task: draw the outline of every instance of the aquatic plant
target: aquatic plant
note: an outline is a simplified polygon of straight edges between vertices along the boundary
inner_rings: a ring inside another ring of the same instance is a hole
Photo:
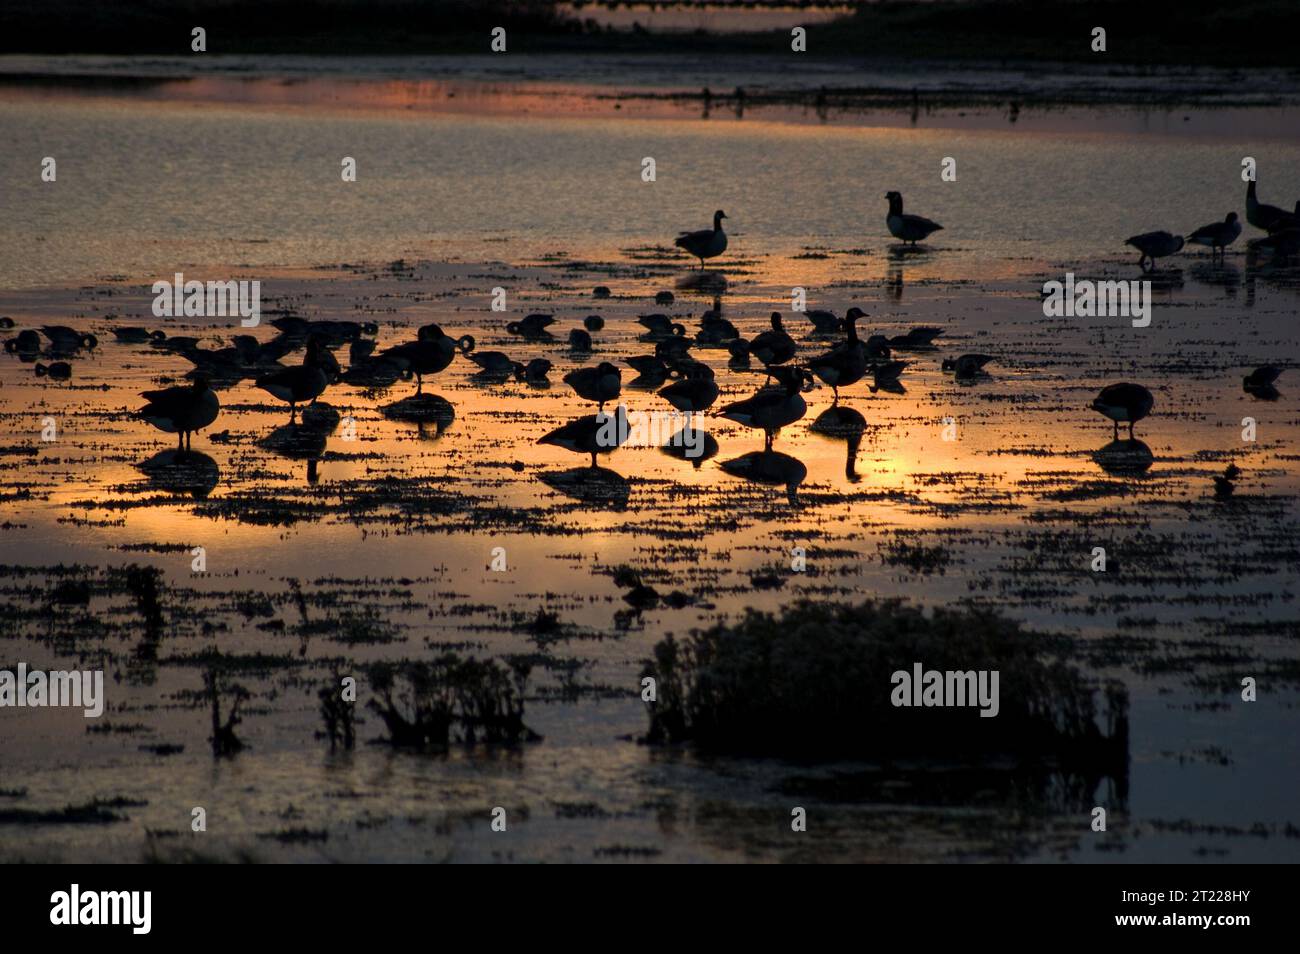
[[[234,734],[234,727],[242,721],[239,715],[240,704],[249,697],[249,693],[241,685],[227,685],[222,671],[213,665],[204,672],[204,688],[211,705],[212,733],[210,740],[215,758],[231,756],[244,749],[244,743]],[[231,708],[224,722],[221,717],[221,696],[224,691],[233,697]]]
[[[386,742],[398,747],[446,747],[454,742],[471,746],[479,742],[511,744],[542,738],[523,723],[525,686],[532,665],[525,660],[513,660],[508,666],[495,660],[479,660],[448,651],[428,662],[376,663],[369,668],[370,684],[379,698],[371,699],[368,706],[379,714],[390,732]]]
[[[330,741],[331,750],[341,745],[349,750],[355,745],[355,725],[353,704],[345,700],[341,691],[342,677],[339,669],[335,667],[329,680],[317,691],[321,702],[320,711],[326,727],[326,735]]]
[[[1087,774],[1125,775],[1127,763],[1127,699],[1121,688],[1111,687],[1106,692],[1107,735],[1098,728],[1094,689],[1077,670],[1044,656],[1045,641],[990,612],[936,609],[930,614],[896,600],[856,604],[802,601],[775,615],[751,610],[736,624],[719,624],[679,641],[671,636],[658,643],[642,674],[655,679],[656,701],[649,703],[649,743],[690,743],[703,752],[810,758],[935,758],[961,761],[1003,757],[1046,764]],[[983,718],[973,708],[895,706],[891,700],[894,672],[910,672],[916,662],[935,670],[998,670],[1000,708],[995,718]]]

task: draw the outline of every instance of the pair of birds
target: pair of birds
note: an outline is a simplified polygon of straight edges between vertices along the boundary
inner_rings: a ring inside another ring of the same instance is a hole
[[[904,212],[902,194],[896,191],[889,191],[885,197],[890,205],[885,222],[891,235],[903,242],[914,246],[938,230],[942,230],[943,226],[924,217]],[[674,245],[699,259],[701,271],[706,260],[720,256],[728,248],[728,238],[722,226],[722,220],[728,218],[722,209],[714,212],[712,229],[681,232],[674,241]]]
[[[1232,244],[1241,235],[1242,227],[1236,212],[1229,212],[1221,222],[1210,223],[1195,230],[1186,237],[1165,231],[1157,231],[1136,235],[1127,239],[1125,244],[1134,247],[1140,252],[1139,266],[1145,272],[1154,269],[1156,259],[1173,255],[1180,251],[1189,243],[1210,248],[1212,257],[1226,255],[1226,247]]]
[[[1226,247],[1235,242],[1243,232],[1237,212],[1229,212],[1221,222],[1210,223],[1195,230],[1185,238],[1163,230],[1131,236],[1125,243],[1140,251],[1139,266],[1145,270],[1153,269],[1156,259],[1173,255],[1182,250],[1188,243],[1210,248],[1213,258],[1216,253],[1221,257],[1226,254]],[[1256,181],[1250,181],[1247,186],[1246,201],[1247,223],[1269,233],[1269,238],[1252,242],[1252,247],[1270,247],[1283,252],[1295,246],[1300,238],[1300,201],[1296,202],[1295,212],[1288,212],[1278,207],[1259,202]]]
[[[59,355],[72,355],[84,349],[92,351],[98,346],[98,340],[95,335],[64,326],[43,326],[40,330],[40,335],[36,330],[25,329],[12,338],[5,341],[5,350],[11,354],[36,355],[42,350],[41,335],[48,339],[50,352]],[[10,328],[13,320],[8,319]]]

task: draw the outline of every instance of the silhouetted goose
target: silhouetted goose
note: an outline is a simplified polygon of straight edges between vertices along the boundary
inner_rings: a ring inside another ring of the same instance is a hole
[[[621,392],[621,371],[615,366],[606,361],[594,367],[578,369],[571,372],[563,378],[564,382],[570,385],[577,394],[584,399],[597,402],[600,408],[608,401],[617,399]]]
[[[516,379],[527,383],[535,387],[550,386],[548,376],[553,366],[549,360],[542,358],[534,358],[524,365],[516,373]]]
[[[1243,390],[1248,392],[1272,387],[1281,375],[1282,369],[1275,366],[1263,366],[1256,369],[1243,378]]]
[[[1253,240],[1248,244],[1252,250],[1264,250],[1272,253],[1277,257],[1283,259],[1300,255],[1300,228],[1286,228],[1274,231],[1265,237]]]
[[[193,349],[198,347],[200,339],[194,336],[165,336],[161,338],[156,336],[150,339],[154,348],[177,353]],[[290,349],[286,348],[286,353]]]
[[[668,315],[661,313],[650,313],[652,314],[639,315],[637,320],[647,331],[646,337],[650,340],[673,335],[683,335],[687,332],[684,326],[676,322]]]
[[[314,337],[308,341],[306,354],[302,365],[288,368],[259,377],[255,385],[291,405],[291,421],[295,419],[297,403],[313,403],[329,384],[329,378],[318,362],[324,349]]]
[[[1212,256],[1217,252],[1221,253],[1241,235],[1242,227],[1235,212],[1229,212],[1223,221],[1209,224],[1198,228],[1187,237],[1188,242],[1212,248]]]
[[[844,322],[832,312],[827,310],[816,309],[805,312],[806,317],[813,325],[815,334],[828,336],[838,334],[843,330]]]
[[[869,360],[887,360],[892,354],[888,341],[883,334],[875,334],[868,337],[864,344],[866,356]]]
[[[592,352],[592,339],[590,334],[586,330],[580,329],[571,329],[569,333],[569,347],[571,351],[584,354]]]
[[[686,425],[669,439],[660,449],[663,453],[676,459],[690,461],[696,470],[706,461],[717,455],[720,449],[716,439],[693,423]]]
[[[696,365],[688,369],[686,378],[669,385],[658,392],[660,396],[664,398],[677,410],[685,412],[703,412],[713,405],[719,394],[719,389],[712,376],[712,372],[703,365]]]
[[[719,413],[723,417],[749,427],[763,430],[765,435],[765,448],[770,450],[775,433],[781,428],[801,419],[806,413],[807,407],[800,391],[805,381],[810,380],[802,369],[786,366],[776,366],[771,369],[772,376],[777,379],[779,387],[762,391],[750,398],[724,406]]]
[[[160,331],[151,332],[142,327],[132,326],[130,327],[118,327],[113,329],[113,333],[117,341],[130,344],[137,344],[164,340],[166,336],[164,332]]]
[[[1246,219],[1252,225],[1269,233],[1298,225],[1296,216],[1300,214],[1300,203],[1296,204],[1298,213],[1294,214],[1275,206],[1258,202],[1257,185],[1255,181],[1250,181],[1247,186],[1246,203]]]
[[[962,355],[955,359],[943,359],[942,364],[942,370],[948,372],[955,372],[956,377],[961,378],[973,377],[981,373],[984,366],[994,360],[992,356],[983,354],[969,353]]]
[[[727,348],[729,354],[728,367],[737,370],[744,370],[750,368],[750,360],[751,348],[750,343],[741,337],[728,343]]]
[[[25,329],[17,334],[14,338],[8,339],[5,343],[6,352],[24,355],[35,355],[41,350],[41,342],[39,334],[35,330]]]
[[[686,357],[694,342],[683,335],[676,334],[658,340],[655,345],[655,354],[667,361],[672,361]],[[676,324],[675,328],[683,327]]]
[[[749,352],[767,366],[783,364],[793,358],[797,352],[797,346],[789,334],[784,331],[781,312],[773,311],[770,317],[771,329],[759,334],[750,343]]]
[[[720,466],[726,473],[762,484],[785,486],[791,506],[798,506],[797,490],[807,476],[807,467],[800,461],[786,454],[769,450],[754,451],[732,460],[722,462]]]
[[[1117,440],[1121,421],[1129,424],[1129,437],[1133,438],[1133,424],[1149,415],[1154,403],[1154,399],[1150,391],[1141,385],[1126,383],[1120,383],[1105,387],[1091,405],[1093,409],[1112,420],[1114,424],[1114,435]]]
[[[1184,238],[1165,231],[1156,231],[1132,236],[1126,240],[1125,244],[1140,250],[1139,266],[1145,271],[1153,269],[1157,258],[1170,256],[1180,251],[1184,246]]]
[[[56,361],[46,365],[40,363],[36,363],[34,369],[36,376],[41,377],[47,376],[54,380],[69,380],[72,372],[71,366],[68,362]]]
[[[379,356],[395,363],[405,371],[409,371],[417,380],[417,394],[422,394],[422,377],[439,373],[450,365],[457,353],[468,355],[475,349],[475,340],[469,334],[455,340],[444,333],[439,326],[431,324],[420,329],[418,340],[395,346],[384,351]]]
[[[912,351],[927,350],[934,347],[933,341],[944,332],[942,328],[930,326],[920,326],[908,330],[905,334],[892,337],[888,341],[889,346],[898,350]]]
[[[605,321],[601,315],[590,315],[583,319],[584,328],[590,332],[597,332],[601,330],[605,327]]]
[[[549,314],[532,313],[522,319],[508,323],[506,329],[508,333],[528,338],[540,338],[549,337],[550,333],[546,329],[556,321],[553,316]]]
[[[654,299],[655,303],[659,305],[669,305],[673,304],[675,300],[675,296],[673,292],[668,290],[661,290],[655,294]]]
[[[862,379],[867,369],[866,352],[856,333],[856,322],[863,314],[858,308],[852,308],[846,316],[847,339],[833,349],[808,361],[807,366],[808,371],[833,389],[835,403],[839,400],[838,388],[850,386]]]
[[[741,335],[732,323],[715,312],[709,312],[702,318],[700,329],[696,336],[697,342],[704,344],[723,344],[729,341],[738,339]]]
[[[523,368],[522,364],[512,359],[504,353],[499,351],[474,351],[467,356],[469,360],[478,366],[482,372],[491,375],[510,375]]]
[[[909,362],[899,361],[890,361],[875,367],[872,372],[873,376],[873,383],[868,386],[871,393],[877,393],[881,388],[888,389],[898,384],[901,373],[909,366]]]
[[[624,363],[630,366],[639,374],[653,375],[661,373],[666,376],[669,370],[667,365],[662,358],[657,355],[640,355],[622,359]]]
[[[54,350],[65,353],[78,351],[83,348],[91,351],[98,345],[98,339],[92,334],[78,331],[66,326],[44,326],[41,330],[51,343]]]
[[[886,194],[889,206],[886,222],[890,234],[902,241],[914,245],[934,232],[943,229],[942,225],[920,216],[903,213],[903,196],[895,190]]]
[[[0,329],[11,329],[16,326],[12,318],[8,316],[0,316]]]
[[[216,394],[211,389],[206,375],[198,372],[189,387],[174,387],[143,392],[141,396],[150,402],[138,411],[138,416],[165,433],[178,433],[178,452],[188,448],[193,432],[210,425],[218,416],[220,405]]]
[[[721,255],[727,248],[727,237],[720,222],[727,217],[721,209],[714,212],[713,229],[680,233],[673,243],[678,247],[682,248],[700,260],[700,266],[703,270],[705,260]]]
[[[350,342],[358,339],[365,335],[373,335],[378,333],[378,325],[372,322],[363,323],[347,320],[318,320],[305,323],[305,330],[307,334],[318,334],[328,341],[338,344]]]
[[[620,406],[611,414],[600,413],[579,418],[553,430],[539,439],[537,443],[557,446],[573,452],[591,455],[591,467],[596,468],[597,454],[609,454],[627,439],[629,430],[625,409]]]

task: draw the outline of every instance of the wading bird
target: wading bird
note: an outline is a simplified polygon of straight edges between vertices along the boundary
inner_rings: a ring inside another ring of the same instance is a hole
[[[889,203],[889,209],[886,220],[887,227],[891,235],[900,240],[914,245],[934,232],[943,229],[942,225],[923,217],[904,213],[902,194],[896,191],[891,191],[885,195]]]
[[[141,396],[150,402],[137,412],[138,416],[165,433],[178,433],[178,453],[188,449],[192,433],[211,424],[218,416],[220,405],[216,394],[211,390],[207,376],[201,372],[195,374],[191,385],[143,392]]]
[[[681,232],[673,243],[700,260],[700,266],[703,270],[705,260],[719,256],[726,250],[728,243],[727,237],[720,222],[727,217],[721,209],[714,212],[713,228],[689,232]]]
[[[1127,423],[1129,427],[1129,438],[1133,439],[1133,425],[1147,416],[1154,406],[1154,398],[1148,389],[1140,385],[1128,383],[1119,383],[1105,387],[1091,405],[1093,409],[1112,420],[1114,427],[1114,438],[1118,439],[1120,423]]]

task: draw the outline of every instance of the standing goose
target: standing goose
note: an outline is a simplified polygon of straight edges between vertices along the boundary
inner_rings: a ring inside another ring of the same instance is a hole
[[[6,340],[5,345],[5,350],[10,353],[31,357],[39,353],[41,346],[40,337],[36,331],[29,329],[22,330],[13,338]]]
[[[630,431],[625,409],[619,406],[613,414],[600,413],[582,417],[563,425],[540,438],[537,443],[556,446],[573,452],[591,455],[591,466],[594,470],[597,465],[597,454],[609,454],[628,439]]]
[[[295,420],[297,403],[313,403],[329,384],[329,378],[319,362],[323,349],[317,337],[309,338],[303,363],[299,366],[286,368],[257,378],[255,383],[257,387],[266,391],[275,397],[291,404],[291,423]]]
[[[827,336],[839,334],[843,329],[844,324],[842,320],[829,310],[815,309],[804,313],[814,328],[814,335]]]
[[[1155,231],[1132,236],[1126,240],[1124,244],[1132,246],[1140,251],[1139,267],[1146,271],[1154,269],[1156,258],[1174,255],[1184,247],[1184,238],[1165,231]]]
[[[1250,181],[1247,188],[1246,203],[1246,215],[1248,223],[1266,232],[1272,232],[1297,225],[1297,216],[1273,205],[1258,202],[1255,181]],[[1300,212],[1300,202],[1296,209]]]
[[[1154,399],[1150,391],[1141,385],[1126,383],[1121,383],[1106,386],[1092,403],[1091,407],[1114,422],[1114,439],[1118,439],[1120,422],[1126,422],[1129,426],[1129,437],[1133,439],[1133,425],[1147,416],[1153,408]]]
[[[889,211],[887,215],[886,222],[890,234],[902,241],[914,245],[934,232],[943,229],[942,225],[920,216],[903,213],[903,196],[898,191],[891,191],[885,195],[889,203]]]
[[[838,387],[855,384],[865,375],[867,368],[866,351],[856,332],[856,321],[865,314],[855,307],[850,309],[846,315],[847,339],[831,350],[810,360],[807,365],[808,370],[824,383],[832,387],[834,395],[834,403],[838,402]]]
[[[771,329],[759,334],[750,342],[749,352],[766,366],[781,365],[795,357],[797,349],[794,341],[784,328],[781,313],[773,310],[770,317]]]
[[[563,378],[564,382],[570,385],[579,396],[586,400],[597,402],[601,411],[607,401],[616,400],[621,392],[621,370],[609,362],[602,362],[595,367],[578,369],[571,372]]]
[[[1223,221],[1209,224],[1198,228],[1187,237],[1188,242],[1212,248],[1212,259],[1217,250],[1220,255],[1224,254],[1226,247],[1234,242],[1241,235],[1242,227],[1235,212],[1229,212]]]
[[[801,419],[807,413],[807,406],[800,392],[802,385],[811,380],[801,368],[778,365],[770,370],[780,386],[776,389],[765,389],[750,398],[724,406],[719,413],[723,417],[749,427],[763,430],[765,435],[765,449],[770,452],[775,434],[779,429]]]
[[[728,218],[722,210],[717,210],[714,214],[712,229],[680,233],[673,243],[700,260],[700,266],[703,270],[705,260],[719,256],[727,249],[728,241],[721,224],[722,219]]]
[[[192,385],[187,387],[174,387],[143,392],[141,396],[150,402],[137,412],[138,416],[165,433],[178,433],[178,453],[182,453],[188,448],[192,433],[209,425],[217,418],[220,408],[217,396],[211,389],[207,375],[200,372],[194,376]]]

